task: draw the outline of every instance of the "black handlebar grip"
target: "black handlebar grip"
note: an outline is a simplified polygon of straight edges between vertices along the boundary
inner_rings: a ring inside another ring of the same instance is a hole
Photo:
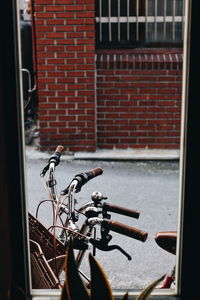
[[[140,212],[136,210],[134,210],[127,208],[122,207],[115,205],[110,204],[108,203],[104,203],[103,205],[103,209],[107,211],[108,211],[120,214],[131,217],[138,219],[140,215]]]
[[[79,174],[75,176],[75,178],[78,182],[77,188],[76,189],[78,193],[80,191],[82,186],[87,183],[87,182],[95,177],[96,177],[102,174],[103,172],[103,171],[100,167],[96,167],[98,168],[95,168],[89,171],[82,173]]]
[[[87,182],[93,178],[98,176],[102,174],[103,172],[103,170],[99,167],[96,168],[89,171],[78,174],[77,174],[71,182],[70,185],[73,181],[76,180],[77,180],[76,193],[80,191],[83,185],[87,183]],[[68,193],[69,189],[69,186],[62,191],[62,195],[66,195]]]
[[[148,236],[148,233],[146,232],[133,227],[128,226],[118,222],[110,220],[103,220],[102,225],[104,227],[107,229],[111,230],[116,232],[127,236],[141,241],[144,242],[145,242]]]

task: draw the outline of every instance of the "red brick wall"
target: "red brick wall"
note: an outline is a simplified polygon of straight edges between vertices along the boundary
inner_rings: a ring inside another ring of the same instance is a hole
[[[136,49],[131,51],[98,51],[97,56],[97,139],[98,147],[103,149],[122,148],[155,148],[176,149],[180,147],[180,129],[181,107],[182,71],[182,50],[176,49]]]
[[[63,144],[68,151],[94,151],[98,148],[106,149],[119,148],[179,148],[181,99],[182,63],[182,50],[174,49],[135,49],[131,51],[115,51],[109,50],[95,53],[95,9],[94,0],[35,0],[34,4],[35,14],[38,82],[40,135],[41,150],[55,149],[58,144]]]
[[[71,151],[94,151],[96,143],[95,116],[95,58],[94,19],[95,9],[93,0],[35,0],[34,10],[35,9],[36,34],[37,54],[38,83],[39,101],[41,150],[46,150],[50,148],[54,149],[57,144],[63,144],[65,148]]]

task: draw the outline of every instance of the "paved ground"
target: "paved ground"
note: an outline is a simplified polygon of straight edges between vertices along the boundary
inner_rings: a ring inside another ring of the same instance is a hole
[[[179,183],[179,166],[177,160],[167,161],[163,160],[157,161],[139,160],[129,159],[124,161],[100,160],[76,160],[65,157],[57,168],[56,173],[58,184],[58,191],[66,187],[75,174],[86,171],[98,166],[102,167],[104,171],[103,175],[95,179],[82,188],[81,192],[77,195],[77,199],[80,205],[90,200],[90,196],[92,192],[98,190],[108,197],[108,202],[139,210],[141,213],[139,220],[113,214],[112,219],[147,231],[149,235],[147,241],[143,243],[121,235],[113,233],[113,238],[112,243],[120,245],[132,256],[132,260],[128,261],[121,253],[116,250],[111,252],[102,252],[98,251],[97,258],[105,270],[113,288],[117,288],[133,289],[142,288],[149,282],[170,270],[175,261],[175,257],[158,247],[154,240],[155,233],[159,231],[172,230],[176,230],[177,225]],[[27,185],[29,206],[29,210],[34,214],[39,201],[49,197],[46,191],[39,175],[41,170],[45,164],[48,154],[36,153],[28,148],[27,157]],[[44,205],[40,211],[39,218],[47,227],[50,223],[50,206]],[[84,263],[84,270],[87,266],[87,257]]]

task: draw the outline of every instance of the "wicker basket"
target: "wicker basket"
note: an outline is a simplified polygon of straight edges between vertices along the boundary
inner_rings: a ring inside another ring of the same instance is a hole
[[[30,253],[31,261],[32,282],[32,288],[35,289],[54,289],[61,288],[61,285],[59,284],[59,280],[58,280],[48,262],[45,257],[39,244],[32,240],[30,240],[30,245],[31,255]]]
[[[29,231],[30,241],[31,257],[32,279],[32,288],[59,288],[58,277],[64,268],[65,258],[67,247],[50,233],[45,226],[40,223],[34,216],[29,213],[28,215],[29,219]]]

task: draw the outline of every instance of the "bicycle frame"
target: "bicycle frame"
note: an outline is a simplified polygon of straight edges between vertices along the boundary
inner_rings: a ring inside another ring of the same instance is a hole
[[[92,201],[82,205],[79,209],[76,208],[77,202],[75,195],[76,193],[80,192],[83,185],[93,178],[102,174],[103,170],[100,168],[96,168],[90,171],[81,173],[74,177],[68,187],[59,193],[58,195],[56,187],[55,168],[59,164],[61,154],[63,150],[63,146],[58,146],[41,173],[42,178],[48,171],[48,177],[46,184],[49,190],[51,200],[44,200],[39,203],[37,210],[37,212],[40,205],[46,201],[51,201],[53,210],[53,225],[48,228],[50,239],[55,246],[56,247],[61,244],[62,251],[57,253],[57,249],[55,249],[51,258],[47,252],[48,258],[47,262],[52,266],[59,283],[59,277],[62,271],[64,254],[71,238],[73,239],[73,247],[78,250],[75,260],[81,276],[89,282],[90,280],[80,269],[81,264],[85,253],[88,249],[90,244],[93,248],[93,255],[96,255],[96,248],[97,248],[103,251],[111,251],[115,249],[119,250],[122,254],[126,256],[128,260],[131,260],[131,256],[123,249],[118,245],[108,245],[112,237],[109,233],[110,230],[144,242],[148,236],[147,232],[131,227],[115,221],[111,220],[111,215],[107,212],[113,212],[125,215],[134,218],[138,218],[140,213],[137,211],[114,205],[109,204],[101,201],[108,199],[99,192],[94,192],[92,195]],[[77,224],[80,214],[85,216],[85,220],[80,228]],[[96,226],[100,226],[101,238],[96,239]],[[60,228],[61,230],[59,234],[55,237],[55,229]],[[62,225],[58,225],[57,220],[59,219]],[[50,232],[53,228],[54,230],[52,234]],[[37,223],[37,219],[33,222]],[[43,227],[43,232],[46,232]],[[33,241],[35,236],[33,235]],[[58,262],[59,266],[56,265]]]

